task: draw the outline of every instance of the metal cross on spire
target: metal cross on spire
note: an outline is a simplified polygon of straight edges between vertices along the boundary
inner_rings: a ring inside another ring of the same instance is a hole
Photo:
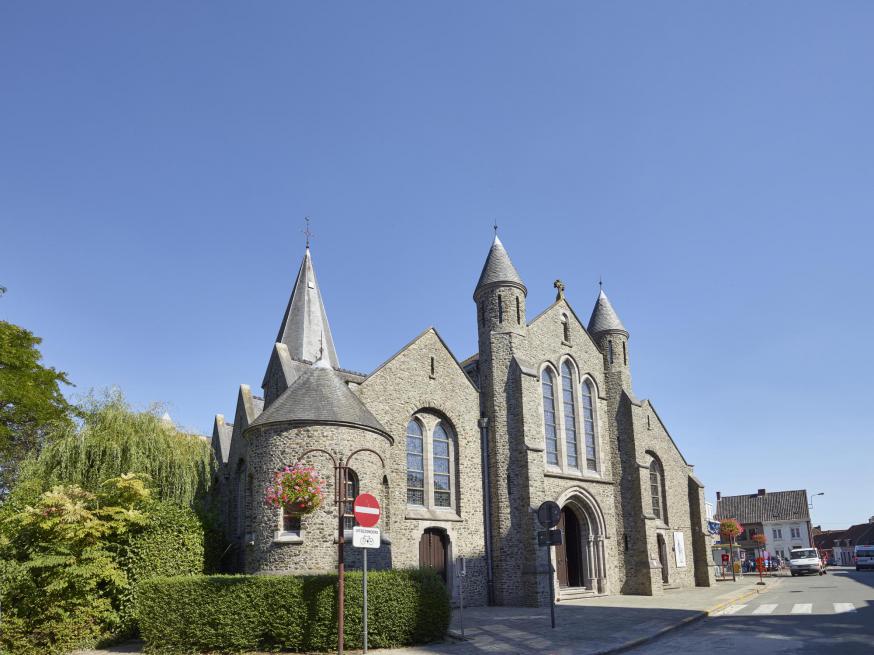
[[[305,216],[306,228],[302,231],[306,238],[306,247],[309,248],[310,242],[311,237],[315,236],[310,229],[310,218]]]
[[[498,225],[496,220],[495,219],[493,226],[495,236],[497,236],[498,229]]]
[[[603,281],[601,276],[599,276],[599,290],[602,290],[603,288]]]

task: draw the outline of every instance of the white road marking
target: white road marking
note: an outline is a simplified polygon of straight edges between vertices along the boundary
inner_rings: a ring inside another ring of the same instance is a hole
[[[790,614],[812,614],[812,604],[807,603],[794,604]]]
[[[771,614],[776,608],[778,604],[761,604],[757,609],[753,611],[753,614],[759,615],[766,614]]]
[[[837,614],[851,612],[855,612],[856,609],[853,603],[833,603],[834,608],[834,612]]]
[[[737,605],[736,603],[725,608],[717,613],[717,615],[731,615],[736,613],[748,606],[745,604]]]

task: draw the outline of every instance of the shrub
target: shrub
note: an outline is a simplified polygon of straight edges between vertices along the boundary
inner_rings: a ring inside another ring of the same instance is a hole
[[[118,599],[121,624],[119,635],[129,635],[135,633],[134,602],[138,583],[152,577],[202,574],[204,570],[205,532],[201,520],[192,509],[167,502],[158,501],[150,504],[143,510],[147,517],[147,522],[143,529],[129,534],[119,548],[119,566],[127,575],[129,585]]]
[[[313,576],[211,576],[152,578],[139,584],[136,609],[142,635],[150,652],[192,652],[203,651],[232,652],[248,650],[330,651],[336,647],[336,575]],[[377,648],[419,644],[441,639],[448,629],[450,614],[448,592],[437,574],[429,570],[390,570],[370,572],[368,576],[369,624],[369,646]],[[345,642],[349,648],[360,648],[362,640],[362,607],[361,572],[346,573],[345,614]]]

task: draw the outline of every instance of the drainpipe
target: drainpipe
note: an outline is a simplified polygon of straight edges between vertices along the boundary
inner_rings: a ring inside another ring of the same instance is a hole
[[[483,495],[485,552],[487,573],[487,592],[489,605],[495,605],[494,576],[493,572],[492,549],[491,520],[491,495],[488,432],[489,418],[481,417],[478,421],[481,437],[481,460],[483,484]]]

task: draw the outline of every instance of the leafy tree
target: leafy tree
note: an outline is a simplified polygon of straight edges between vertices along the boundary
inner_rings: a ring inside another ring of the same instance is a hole
[[[216,465],[210,443],[196,435],[184,432],[161,420],[158,408],[143,412],[133,411],[118,390],[111,390],[101,397],[90,396],[79,405],[78,410],[82,419],[80,424],[65,426],[54,431],[52,438],[34,462],[29,462],[22,473],[21,492],[40,493],[57,484],[75,484],[92,492],[98,490],[104,481],[130,472],[148,477],[157,498],[186,506],[199,506],[206,497]]]
[[[21,462],[28,456],[37,452],[46,441],[51,430],[59,426],[70,426],[73,409],[61,393],[60,385],[71,385],[65,373],[40,364],[41,354],[37,347],[42,340],[25,329],[4,321],[0,321],[0,499],[6,494],[16,480]]]
[[[6,512],[0,524],[0,557],[6,564],[0,571],[0,593],[5,611],[2,644],[17,653],[46,653],[63,652],[78,645],[93,643],[112,632],[119,622],[115,600],[128,586],[127,576],[119,564],[115,545],[129,533],[147,525],[147,516],[142,510],[149,498],[149,492],[142,480],[134,476],[123,476],[106,482],[99,493],[88,492],[77,486],[57,486],[42,494],[34,505],[25,507],[22,511]]]

